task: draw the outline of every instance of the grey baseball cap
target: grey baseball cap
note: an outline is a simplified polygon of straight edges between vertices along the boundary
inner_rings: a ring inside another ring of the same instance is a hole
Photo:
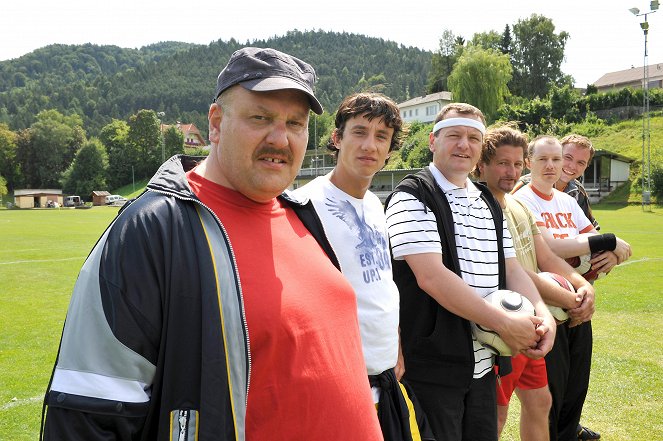
[[[225,90],[237,84],[241,84],[245,89],[255,91],[269,91],[285,89],[294,89],[302,91],[308,95],[311,109],[319,116],[323,111],[322,106],[314,94],[314,86],[316,75],[313,67],[297,58],[271,48],[245,47],[234,52],[230,58],[227,64],[218,76],[215,99]]]

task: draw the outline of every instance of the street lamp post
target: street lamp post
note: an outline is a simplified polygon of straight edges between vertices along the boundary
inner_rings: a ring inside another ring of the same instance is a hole
[[[314,133],[315,153],[315,177],[319,176],[318,175],[318,148],[317,127],[317,115],[314,114]]]
[[[644,16],[644,21],[639,24],[643,31],[644,37],[644,52],[643,75],[643,118],[642,141],[642,209],[644,212],[645,206],[650,207],[651,186],[650,153],[651,149],[650,142],[650,127],[649,104],[649,86],[648,63],[648,52],[647,47],[648,39],[649,23],[647,19],[648,15],[656,12],[659,7],[659,0],[652,0],[650,3],[650,10],[647,12],[642,12],[637,8],[630,8],[629,11],[636,16]],[[645,144],[647,154],[645,159]]]
[[[165,112],[161,111],[162,112],[157,112],[157,114],[159,121],[160,129],[160,133],[162,136],[161,142],[162,150],[162,163],[166,162],[165,161],[165,147],[163,139],[162,123],[162,119],[165,115]]]

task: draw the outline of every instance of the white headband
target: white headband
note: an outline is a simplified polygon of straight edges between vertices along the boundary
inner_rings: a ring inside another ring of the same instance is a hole
[[[436,123],[433,128],[433,133],[435,133],[439,130],[443,128],[454,126],[466,126],[474,128],[480,131],[484,136],[486,129],[483,123],[474,119],[468,118],[450,118],[441,120]]]

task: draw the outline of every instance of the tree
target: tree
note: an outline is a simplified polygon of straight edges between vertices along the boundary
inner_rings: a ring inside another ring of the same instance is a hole
[[[550,101],[551,109],[551,117],[557,119],[561,119],[567,122],[578,122],[582,119],[578,103],[580,97],[573,87],[565,85],[561,87],[553,86],[550,91],[548,97]]]
[[[7,182],[4,177],[0,175],[0,202],[4,196],[4,195],[8,194],[7,186]]]
[[[326,145],[335,126],[335,114],[325,112],[321,115],[317,115],[313,114],[309,119],[308,127],[309,135],[309,139],[307,147],[307,150],[314,150],[317,148],[322,149],[322,153],[326,152]]]
[[[51,109],[42,111],[37,114],[37,122],[32,125],[41,128],[40,123],[51,124],[64,132],[65,136],[63,140],[62,151],[63,156],[62,159],[65,168],[72,162],[76,154],[85,141],[86,137],[83,127],[83,122],[81,116],[75,113],[69,115],[65,115],[54,109]]]
[[[495,31],[491,31],[487,32],[474,33],[471,43],[475,46],[478,46],[487,49],[492,49],[496,50],[501,51],[502,36]]]
[[[106,179],[108,188],[112,189],[120,187],[132,181],[133,168],[138,164],[138,153],[134,145],[130,143],[128,138],[129,128],[128,124],[124,121],[113,119],[112,122],[102,128],[100,134],[100,140],[106,149],[108,158],[107,177]]]
[[[511,55],[511,61],[513,68],[513,77],[509,87],[514,94],[528,98],[545,97],[551,85],[562,85],[565,79],[561,69],[561,64],[564,58],[565,44],[569,37],[568,33],[563,31],[556,35],[552,20],[541,15],[533,14],[530,18],[519,20],[513,27],[513,41]]]
[[[450,88],[455,100],[464,102],[474,105],[483,111],[489,121],[497,117],[497,111],[509,94],[508,83],[511,78],[512,70],[508,56],[496,50],[483,48],[470,45],[464,51],[453,70],[448,80]]]
[[[84,144],[78,152],[73,162],[69,168],[64,174],[63,181],[63,188],[66,193],[80,195],[84,197],[90,195],[92,191],[106,188],[106,181],[107,155],[104,147],[98,139],[92,138]]]
[[[369,77],[368,80],[364,74],[360,79],[354,89],[356,92],[367,92],[384,93],[385,86],[386,80],[384,74],[380,74]]]
[[[174,126],[170,126],[164,133],[163,138],[166,159],[176,154],[184,154],[184,135],[181,130]]]
[[[7,125],[3,123],[0,123],[0,175],[6,179],[5,183],[10,190],[14,189],[19,177],[19,172],[18,165],[16,161],[17,141],[17,134],[9,129]]]
[[[24,129],[17,132],[16,143],[16,162],[19,172],[19,182],[15,188],[24,187],[31,188],[27,183],[28,182],[27,177],[34,173],[34,167],[37,163],[37,159],[33,158],[34,152],[32,148],[30,130],[28,129]]]
[[[512,49],[512,39],[509,25],[507,24],[502,34],[500,44],[500,51],[505,54],[510,54]]]
[[[429,164],[432,160],[432,153],[429,148],[429,136],[433,124],[414,121],[409,126],[407,138],[404,140],[402,146],[399,151],[393,154],[385,169],[412,168],[422,168]]]
[[[658,203],[662,203],[660,202],[663,201],[663,167],[660,165],[654,165],[651,173],[651,177],[652,193],[656,198]]]
[[[82,122],[81,118],[77,115],[66,116],[55,110],[44,110],[37,115],[37,121],[30,126],[27,133],[19,134],[16,157],[20,167],[24,185],[30,188],[44,188],[55,187],[59,185],[62,173],[68,168],[78,150],[85,140],[85,133],[81,126]]]
[[[448,90],[447,79],[451,72],[462,50],[462,46],[464,42],[458,45],[460,37],[456,37],[451,30],[444,30],[439,43],[440,45],[439,50],[433,54],[431,62],[431,68],[428,80],[428,87],[429,93],[434,93]]]
[[[147,110],[143,109],[129,118],[129,125],[128,140],[135,147],[138,156],[135,168],[136,177],[141,178],[150,177],[158,168],[162,161],[162,139],[159,120],[156,114],[153,110]]]

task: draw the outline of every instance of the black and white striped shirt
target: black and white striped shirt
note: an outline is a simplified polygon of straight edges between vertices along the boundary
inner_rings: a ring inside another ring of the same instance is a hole
[[[429,167],[437,183],[444,193],[449,203],[453,216],[456,246],[463,280],[482,297],[498,289],[498,256],[497,235],[491,213],[487,205],[480,197],[481,191],[467,178],[465,188],[460,188],[449,182],[432,163]],[[397,192],[392,197],[386,211],[388,229],[394,259],[401,260],[408,255],[424,253],[442,253],[440,238],[434,213],[419,200],[406,192]],[[493,362],[492,355],[473,337],[475,363],[474,378],[480,378],[492,368]],[[505,219],[503,219],[503,245],[505,258],[515,257],[515,252]]]

